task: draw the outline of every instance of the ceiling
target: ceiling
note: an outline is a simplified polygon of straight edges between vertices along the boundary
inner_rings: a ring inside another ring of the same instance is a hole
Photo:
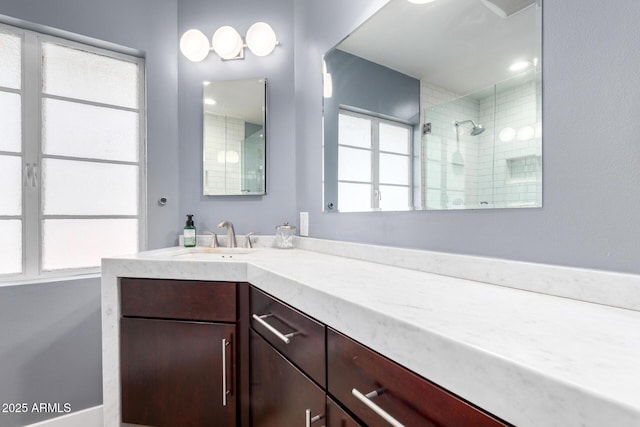
[[[540,9],[535,5],[503,19],[486,7],[482,0],[439,0],[425,4],[414,4],[404,0],[392,0],[377,13],[345,39],[337,48],[419,79],[430,82],[462,95],[468,94],[488,87],[513,75],[508,66],[519,60],[540,59],[541,41]]]

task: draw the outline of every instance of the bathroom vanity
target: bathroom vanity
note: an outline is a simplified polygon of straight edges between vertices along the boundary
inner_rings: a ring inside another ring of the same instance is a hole
[[[640,278],[635,276],[325,241],[297,238],[295,250],[282,250],[260,247],[241,255],[196,253],[177,247],[103,260],[103,385],[105,426],[118,426],[124,422],[175,426],[164,413],[156,418],[130,418],[132,408],[169,407],[149,389],[135,392],[150,400],[134,403],[129,400],[136,365],[153,366],[152,360],[165,352],[180,361],[201,356],[209,361],[193,375],[193,387],[201,386],[209,409],[218,405],[215,425],[263,426],[303,425],[316,426],[458,425],[583,426],[631,426],[640,424],[640,383],[634,380],[640,372],[640,315],[637,305]],[[597,288],[608,287],[610,300],[629,305],[624,309],[486,283],[519,280],[520,287],[544,286],[547,291],[581,289],[586,298],[598,299]],[[444,272],[455,264],[460,277],[484,270],[485,276],[474,281],[425,271]],[[171,392],[174,403],[180,400],[175,386]],[[185,411],[177,411],[178,420],[185,420]],[[139,304],[130,306],[132,291]],[[171,381],[177,370],[162,377]],[[145,372],[153,378],[155,367]]]

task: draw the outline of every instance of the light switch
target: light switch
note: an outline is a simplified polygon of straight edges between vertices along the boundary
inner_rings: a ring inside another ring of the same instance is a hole
[[[309,234],[309,213],[307,212],[300,212],[300,219],[299,223],[300,227],[300,236],[308,236]]]

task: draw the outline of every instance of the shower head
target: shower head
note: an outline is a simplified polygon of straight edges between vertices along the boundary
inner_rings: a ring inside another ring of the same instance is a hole
[[[482,125],[476,125],[471,129],[470,134],[472,136],[476,136],[484,132],[485,130],[484,126]]]
[[[465,120],[463,121],[457,121],[454,123],[456,127],[456,129],[461,125],[465,123],[471,123],[473,126],[470,132],[470,136],[475,136],[479,135],[485,131],[484,125],[478,124],[477,126],[473,120]]]

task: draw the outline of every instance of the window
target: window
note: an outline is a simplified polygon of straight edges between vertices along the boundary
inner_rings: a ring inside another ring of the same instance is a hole
[[[411,164],[411,143],[412,127],[401,123],[340,109],[339,116],[338,173],[338,208],[340,212],[351,212],[375,210],[410,210],[412,205]]]
[[[96,271],[102,257],[139,251],[143,241],[144,147],[144,64],[142,59],[3,25],[0,29],[0,183],[0,277],[34,277]]]

